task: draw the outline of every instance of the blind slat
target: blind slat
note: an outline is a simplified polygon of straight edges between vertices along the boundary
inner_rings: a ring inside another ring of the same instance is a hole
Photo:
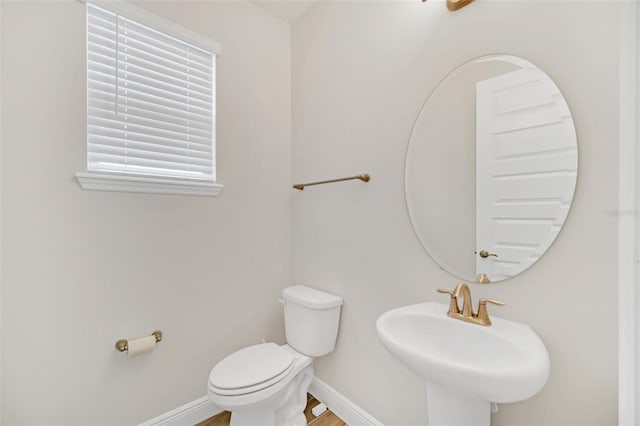
[[[202,149],[209,151],[211,147],[207,137],[192,133],[187,134],[185,131],[185,126],[174,125],[174,124],[132,116],[127,116],[128,120],[126,122],[122,120],[120,115],[116,114],[112,111],[90,107],[92,116],[90,116],[88,123],[94,126],[104,127],[114,129],[124,129],[125,123],[130,131],[153,136],[160,137],[167,139],[166,144],[171,145],[189,143],[197,143],[208,149]],[[191,138],[187,141],[186,136]]]
[[[197,121],[194,119],[188,120],[188,118],[182,117],[178,117],[168,114],[162,114],[155,111],[150,111],[143,108],[137,108],[133,106],[125,107],[127,106],[119,106],[118,110],[118,114],[121,114],[129,116],[133,116],[142,119],[146,119],[158,121],[167,121],[173,124],[184,126],[190,128],[188,133],[205,137],[210,137],[212,132],[210,131],[202,131],[192,125],[192,122]]]
[[[120,23],[122,27],[119,36],[128,36],[135,39],[148,42],[148,44],[156,46],[157,48],[165,51],[167,55],[171,55],[181,57],[191,57],[198,58],[203,62],[213,63],[213,56],[210,52],[206,52],[199,47],[180,41],[173,37],[161,33],[143,25],[135,23],[135,21],[120,17]]]
[[[155,97],[159,98],[163,100],[172,101],[182,104],[186,104],[189,100],[192,105],[209,111],[212,107],[211,98],[206,102],[195,98],[170,92],[149,86],[129,79],[127,82],[127,89],[132,90],[138,93],[151,94]]]
[[[156,127],[162,130],[162,125],[156,123],[166,123],[184,128],[184,133],[187,135],[197,136],[208,140],[211,137],[212,131],[201,130],[195,127],[192,122],[187,123],[187,119],[178,119],[167,115],[151,114],[146,111],[137,109],[132,107],[124,108],[120,108],[117,112],[113,110],[114,102],[107,99],[103,99],[96,97],[89,101],[88,108],[90,114],[93,113],[101,112],[107,115],[112,119],[124,124],[129,121],[142,124],[147,123],[147,127],[152,128]],[[105,93],[104,98],[107,97]]]
[[[123,80],[121,86],[126,87],[129,82],[133,82],[152,87],[159,91],[162,91],[189,98],[197,99],[207,103],[212,103],[212,93],[199,93],[195,90],[190,89],[186,87],[186,84],[182,86],[174,85],[165,80],[159,80],[141,70],[137,73],[135,70],[129,69],[127,73],[122,70],[119,71],[118,78]]]
[[[88,155],[89,162],[95,164],[108,163],[112,163],[111,169],[117,165],[124,169],[131,166],[142,166],[167,170],[177,174],[181,171],[188,171],[191,176],[196,172],[202,175],[209,175],[210,169],[206,167],[195,164],[188,164],[147,158],[137,157],[129,155],[120,155],[104,153],[95,153],[93,152]]]
[[[186,92],[187,95],[192,95],[196,96],[199,94],[206,96],[211,90],[212,85],[206,86],[187,80],[187,74],[178,77],[147,67],[146,64],[140,64],[134,60],[130,61],[119,59],[119,74],[122,78],[127,79],[129,74],[132,74],[145,77],[152,80],[161,87],[165,85],[168,87],[174,87]]]
[[[90,142],[92,149],[92,153],[97,154],[105,154],[142,159],[157,161],[161,161],[165,163],[178,164],[183,164],[190,167],[200,166],[205,170],[210,167],[210,161],[193,156],[186,150],[182,153],[167,153],[154,150],[151,151],[137,148],[140,146],[121,146],[107,145]]]
[[[136,108],[141,111],[145,111],[150,114],[157,114],[161,117],[175,117],[187,121],[201,122],[206,124],[211,122],[210,117],[212,112],[186,104],[178,105],[168,103],[152,102],[132,96],[125,95],[125,90],[119,90],[120,108]],[[203,126],[204,129],[211,131],[210,127]]]
[[[122,122],[118,123],[114,120],[108,120],[92,117],[89,122],[93,132],[92,134],[108,134],[120,138],[126,138],[161,145],[171,146],[180,148],[192,146],[196,149],[207,152],[211,152],[211,146],[207,143],[207,138],[176,132],[169,132],[160,130],[147,126],[133,125]]]
[[[179,67],[188,67],[204,76],[209,75],[211,65],[210,61],[203,61],[196,57],[183,57],[166,55],[166,52],[153,46],[130,37],[119,37],[118,41],[124,44],[123,52],[130,54],[140,54],[148,57],[148,60],[154,61],[169,62],[178,66]]]
[[[207,162],[201,164],[209,165],[212,153],[201,151],[197,149],[183,148],[177,148],[169,146],[156,144],[152,144],[144,142],[131,140],[126,140],[126,146],[140,151],[155,152],[173,155],[183,155],[187,152],[194,157]],[[112,147],[121,148],[125,147],[125,142],[116,138],[112,138],[105,136],[94,136],[90,140],[91,144],[96,147]],[[193,144],[195,148],[197,145]]]

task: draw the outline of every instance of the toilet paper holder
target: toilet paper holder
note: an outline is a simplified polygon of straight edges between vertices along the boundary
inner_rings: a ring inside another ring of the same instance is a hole
[[[127,351],[128,349],[128,340],[124,339],[121,339],[116,342],[115,346],[118,351],[123,352]],[[158,343],[162,341],[162,337],[163,337],[162,331],[157,330],[150,334],[155,337],[156,343]]]

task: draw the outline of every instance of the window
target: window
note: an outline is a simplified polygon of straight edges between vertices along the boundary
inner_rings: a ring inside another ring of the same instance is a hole
[[[87,3],[87,172],[76,174],[83,189],[209,195],[217,195],[223,187],[216,181],[215,158],[215,67],[217,47],[214,43],[185,29],[128,5],[124,11]]]

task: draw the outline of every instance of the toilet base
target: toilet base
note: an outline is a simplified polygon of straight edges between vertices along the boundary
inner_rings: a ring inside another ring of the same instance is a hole
[[[307,392],[314,376],[313,365],[309,365],[303,369],[280,391],[265,400],[246,406],[238,406],[231,409],[231,419],[230,426],[302,426],[306,425],[306,419],[304,415],[304,411],[307,401]]]

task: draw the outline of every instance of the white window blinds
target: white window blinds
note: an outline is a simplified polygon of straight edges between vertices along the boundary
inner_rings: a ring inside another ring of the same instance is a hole
[[[215,54],[173,36],[154,29],[128,18],[91,4],[87,4],[87,167],[89,172],[111,172],[155,177],[189,179],[214,182],[215,176]]]

